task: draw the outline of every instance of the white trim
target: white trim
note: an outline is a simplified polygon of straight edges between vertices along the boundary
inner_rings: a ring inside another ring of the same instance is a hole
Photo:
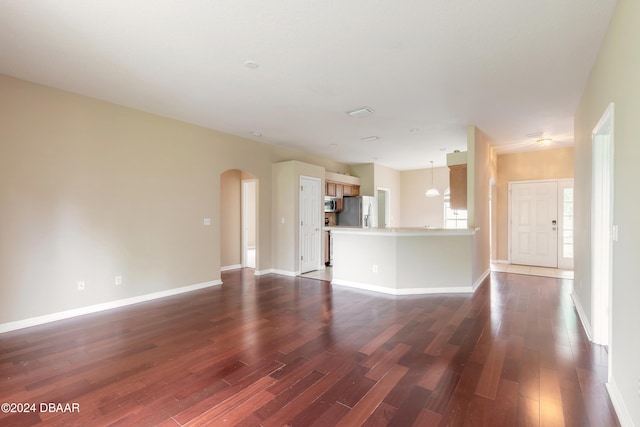
[[[472,286],[472,292],[475,292],[478,288],[490,274],[491,273],[491,269],[490,268],[486,270],[481,276]]]
[[[376,196],[375,194],[377,212],[376,217],[376,227],[381,228],[389,228],[391,221],[390,222],[391,214],[391,189],[387,187],[376,187]],[[380,218],[379,209],[379,201],[378,194],[381,190],[385,194],[385,198],[384,215],[386,222],[387,226],[380,227],[380,223],[379,218]]]
[[[241,267],[256,268],[258,260],[258,256],[257,245],[259,237],[258,228],[258,206],[259,202],[258,185],[258,181],[255,177],[250,179],[241,179]],[[247,187],[253,186],[253,193],[254,197],[253,204],[253,212],[254,220],[252,225],[248,220],[249,210],[247,209],[248,203]],[[252,226],[254,228],[255,240],[255,245],[251,246],[248,245],[248,236],[247,229]],[[254,266],[249,266],[247,254],[249,249],[255,249],[256,253],[255,252]]]
[[[219,269],[222,271],[227,271],[232,270],[244,268],[242,266],[242,264],[235,264],[233,265],[223,266]]]
[[[211,281],[167,290],[108,302],[69,310],[21,320],[0,324],[0,333],[21,329],[79,316],[149,301],[193,291],[222,284],[222,281],[219,279]]]
[[[613,266],[613,247],[612,232],[614,213],[614,144],[614,104],[610,103],[592,133],[591,152],[592,156],[591,173],[591,256],[591,318],[593,322],[593,342],[602,345],[609,345],[608,360],[608,378],[612,378],[612,326],[613,300],[612,296],[613,282],[612,276]]]
[[[258,276],[270,274],[274,274],[274,270],[272,269],[265,269],[263,270],[255,270],[254,272],[254,276]]]
[[[570,294],[575,307],[584,330],[586,334],[589,341],[593,341],[592,338],[591,326],[585,311],[578,297],[577,297],[574,292]]]
[[[331,285],[336,285],[360,289],[387,294],[399,296],[404,295],[418,295],[431,294],[454,293],[473,293],[473,288],[468,286],[450,287],[440,287],[418,288],[404,288],[398,289],[363,283],[347,281],[345,280],[336,279],[331,281]]]
[[[299,272],[290,271],[284,270],[274,269],[270,269],[271,273],[285,276],[294,277],[299,275],[301,273]]]
[[[511,263],[507,260],[492,260],[491,263],[496,264],[507,264],[507,265]]]
[[[612,404],[622,427],[633,427],[634,423],[630,414],[625,404],[621,394],[617,386],[614,382],[606,382],[605,386],[607,390]]]

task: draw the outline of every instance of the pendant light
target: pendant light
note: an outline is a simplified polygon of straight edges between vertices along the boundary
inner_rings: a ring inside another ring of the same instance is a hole
[[[431,165],[431,187],[426,191],[425,196],[428,197],[433,197],[440,196],[440,192],[434,187],[433,182],[433,161],[430,161]]]

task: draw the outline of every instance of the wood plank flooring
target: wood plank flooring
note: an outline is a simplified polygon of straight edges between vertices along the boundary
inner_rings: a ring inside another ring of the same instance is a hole
[[[588,342],[570,299],[571,280],[494,272],[475,294],[394,297],[340,287],[318,280],[270,275],[254,278],[251,270],[224,272],[222,286],[0,335],[0,402],[36,405],[35,411],[24,413],[0,413],[0,426],[56,425],[173,426],[182,425],[299,426],[619,426],[605,388],[607,355],[604,349]],[[78,403],[79,412],[58,412],[41,408],[41,403]]]

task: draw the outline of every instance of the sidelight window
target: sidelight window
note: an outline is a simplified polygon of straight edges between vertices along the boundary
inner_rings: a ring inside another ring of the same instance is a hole
[[[457,209],[451,209],[450,204],[450,190],[448,187],[444,193],[444,228],[467,228],[467,210]]]

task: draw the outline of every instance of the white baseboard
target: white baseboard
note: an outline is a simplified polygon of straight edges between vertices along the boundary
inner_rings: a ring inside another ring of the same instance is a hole
[[[276,274],[285,276],[294,277],[299,275],[299,273],[291,271],[275,269],[266,269],[264,270],[256,270],[254,273],[255,276],[259,276],[269,274]]]
[[[472,286],[472,292],[475,292],[478,288],[490,274],[491,273],[491,269],[490,268],[486,270],[481,276]]]
[[[227,271],[232,270],[239,269],[243,268],[241,264],[235,264],[233,265],[223,266],[219,269],[222,271]]]
[[[586,334],[589,340],[593,342],[592,333],[592,329],[586,313],[583,308],[580,301],[573,292],[570,294],[578,315]]]
[[[0,333],[21,329],[79,316],[121,307],[180,294],[222,284],[220,279],[211,281],[167,290],[108,302],[45,315],[6,323],[0,325]]]
[[[453,293],[471,293],[473,292],[472,288],[467,286],[453,287],[440,287],[418,288],[400,288],[402,289],[391,288],[363,283],[347,281],[338,279],[334,279],[331,283],[336,285],[360,289],[387,294],[400,296],[401,295],[421,295],[430,294]]]
[[[619,390],[614,382],[609,382],[605,384],[613,406],[622,427],[634,427],[634,423],[629,412],[619,391]]]
[[[263,270],[255,270],[254,273],[255,276],[267,275],[268,274],[273,274],[273,269],[267,269]]]
[[[299,275],[299,272],[287,271],[288,270],[271,269],[272,273],[275,274],[292,277]]]
[[[509,264],[511,263],[507,260],[491,260],[490,263],[497,264]]]

